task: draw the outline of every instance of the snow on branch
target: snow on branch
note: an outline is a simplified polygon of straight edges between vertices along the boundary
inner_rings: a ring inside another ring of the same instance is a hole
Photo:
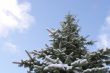
[[[34,68],[42,69],[43,67],[42,66],[34,65]]]
[[[80,64],[80,66],[84,65],[88,63],[87,59],[79,59],[70,64],[73,66],[79,66]]]
[[[94,73],[98,72],[99,73],[99,72],[103,73],[107,72],[108,67],[107,69],[107,67],[103,67],[101,68],[93,68],[84,70],[83,73],[87,73],[96,72]]]
[[[45,59],[47,62],[51,62],[53,64],[57,63],[61,63],[62,65],[62,63],[59,59],[58,57],[56,60],[49,57],[51,56],[46,56]]]
[[[66,71],[73,68],[71,67],[73,66],[69,66],[66,64],[51,64],[47,66],[43,69],[45,70],[56,69],[57,69]]]

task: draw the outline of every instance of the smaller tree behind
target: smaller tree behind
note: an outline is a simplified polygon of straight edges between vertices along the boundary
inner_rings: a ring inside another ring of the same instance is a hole
[[[26,51],[29,57],[29,60],[21,60],[21,62],[13,62],[20,65],[18,66],[23,66],[29,68],[29,72],[38,73],[108,73],[110,72],[108,67],[106,66],[110,64],[110,56],[109,58],[110,53],[110,49],[106,49],[104,50],[102,49],[95,52],[90,52],[87,50],[87,46],[92,45],[93,45],[93,41],[89,41],[88,42],[87,37],[84,37],[79,34],[80,29],[74,16],[73,16],[69,14],[69,15],[66,16],[64,21],[61,24],[61,28],[57,29],[51,29],[53,30],[46,29],[49,31],[51,39],[51,44],[50,46],[46,45],[46,48],[39,51],[35,50],[31,52]]]

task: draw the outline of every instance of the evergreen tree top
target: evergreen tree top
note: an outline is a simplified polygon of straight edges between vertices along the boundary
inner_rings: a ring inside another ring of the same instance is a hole
[[[110,72],[108,67],[107,66],[109,63],[110,65],[110,49],[106,49],[104,50],[102,49],[95,52],[90,52],[87,50],[87,46],[89,45],[93,45],[94,42],[93,41],[89,41],[88,42],[87,37],[82,36],[79,32],[80,32],[80,26],[79,28],[78,24],[76,20],[76,17],[69,14],[65,17],[65,19],[61,24],[61,28],[57,29],[51,29],[53,30],[46,29],[49,31],[51,39],[51,44],[50,46],[46,45],[46,48],[45,48],[40,51],[35,50],[31,52],[26,51],[26,52],[29,57],[29,59],[27,60],[21,60],[21,62],[13,62],[21,66],[25,66],[23,67],[29,68],[29,72],[32,73],[32,72],[35,73],[108,73]]]

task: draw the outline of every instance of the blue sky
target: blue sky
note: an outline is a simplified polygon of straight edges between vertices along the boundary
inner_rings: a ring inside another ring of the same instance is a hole
[[[31,51],[35,49],[37,50],[45,47],[44,45],[49,43],[49,38],[48,34],[49,34],[46,29],[49,28],[57,28],[60,26],[60,22],[64,20],[65,15],[69,12],[74,15],[76,15],[78,20],[79,20],[79,26],[81,26],[81,34],[86,35],[90,35],[89,39],[92,39],[97,41],[94,48],[90,47],[91,52],[92,51],[103,47],[110,47],[109,42],[110,44],[110,38],[109,40],[110,34],[109,35],[110,29],[110,1],[108,0],[53,0],[55,1],[49,0],[0,0],[0,60],[0,67],[1,73],[26,73],[26,69],[17,67],[18,66],[11,63],[14,61],[18,61],[22,59],[26,59],[28,57],[27,56],[24,50],[28,50]]]

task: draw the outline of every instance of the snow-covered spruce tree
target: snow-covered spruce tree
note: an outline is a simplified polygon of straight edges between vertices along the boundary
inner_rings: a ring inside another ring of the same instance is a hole
[[[29,59],[27,60],[21,60],[21,62],[13,62],[19,65],[24,67],[29,68],[29,69],[28,73],[110,73],[109,69],[110,59],[110,49],[102,49],[95,52],[91,52],[87,50],[87,46],[92,45],[93,45],[93,42],[87,40],[87,37],[84,37],[79,34],[80,29],[74,16],[73,16],[69,14],[69,15],[66,16],[64,21],[61,24],[61,28],[57,29],[51,29],[53,30],[46,29],[49,31],[51,39],[51,45],[46,45],[46,48],[45,48],[40,51],[35,50],[31,52],[26,51],[26,52],[29,57]]]

